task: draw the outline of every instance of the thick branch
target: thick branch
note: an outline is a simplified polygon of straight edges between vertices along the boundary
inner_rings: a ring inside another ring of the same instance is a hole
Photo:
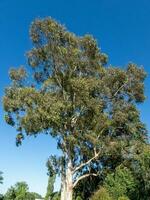
[[[100,152],[99,152],[95,154],[95,156],[90,159],[86,162],[81,164],[74,169],[73,173],[74,173],[83,167],[89,164],[94,160],[100,155]]]
[[[98,176],[98,174],[94,173],[88,173],[90,174],[86,174],[81,176],[74,182],[73,187],[73,188],[77,185],[79,181],[87,177],[92,176]]]

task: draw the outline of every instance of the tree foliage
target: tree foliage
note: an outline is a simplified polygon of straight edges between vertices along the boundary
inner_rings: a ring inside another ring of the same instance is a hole
[[[54,184],[56,176],[54,173],[53,175],[49,176],[48,180],[47,193],[46,192],[45,200],[52,200],[55,195],[54,190]]]
[[[124,156],[124,160],[121,165],[117,167],[113,173],[108,172],[105,179],[102,184],[100,181],[99,184],[103,186],[114,200],[124,199],[137,200],[148,200],[150,197],[150,187],[149,189],[150,181],[149,177],[150,171],[150,148],[149,144],[141,144],[141,142],[137,142],[131,146],[128,150]],[[101,194],[99,190],[98,189],[97,193]]]
[[[127,168],[123,168],[120,166],[118,167],[117,167],[114,173],[110,174],[108,174],[105,180],[104,185],[105,187],[111,195],[112,196],[114,200],[118,200],[119,197],[125,196],[129,196],[133,193],[131,192],[135,192],[136,183],[133,176],[131,171]]]
[[[136,144],[138,145],[134,146],[134,152],[133,156],[129,158],[128,166],[132,172],[134,176],[136,184],[135,192],[133,194],[131,199],[135,200],[134,199],[136,198],[138,200],[146,200],[150,198],[150,145],[148,144],[143,144],[145,145],[140,144]]]
[[[4,200],[35,200],[37,198],[42,198],[41,195],[38,194],[33,192],[29,192],[29,190],[28,186],[26,182],[18,182],[14,185],[16,186],[12,186],[9,188],[4,196]]]
[[[108,190],[107,192],[106,188],[101,187],[97,192],[95,192],[91,199],[92,200],[113,200],[110,196]]]
[[[30,29],[30,36],[34,47],[27,53],[28,63],[32,70],[21,67],[17,69],[11,69],[9,74],[12,82],[10,86],[6,88],[3,100],[4,108],[6,112],[5,118],[6,122],[17,129],[18,133],[16,139],[17,145],[21,144],[24,137],[44,133],[49,134],[57,140],[57,147],[63,152],[61,157],[52,156],[49,161],[50,165],[55,169],[55,172],[62,175],[62,183],[62,190],[71,191],[67,188],[74,188],[85,178],[92,176],[106,176],[106,173],[115,170],[116,166],[122,162],[126,149],[130,149],[130,144],[136,140],[145,143],[147,139],[147,132],[144,125],[140,119],[140,114],[136,107],[137,103],[141,103],[145,100],[144,91],[144,80],[146,75],[144,69],[130,62],[125,69],[111,66],[106,66],[107,62],[107,55],[100,50],[95,39],[89,35],[79,37],[67,31],[65,27],[50,18],[45,19],[38,19],[33,22]]]

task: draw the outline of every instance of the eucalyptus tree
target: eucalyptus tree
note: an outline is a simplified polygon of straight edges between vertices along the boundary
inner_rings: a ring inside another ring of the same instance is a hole
[[[72,33],[66,30],[66,28],[51,18],[36,19],[31,25],[30,32],[33,48],[27,53],[28,63],[29,67],[19,67],[18,69],[12,68],[9,73],[11,81],[10,86],[6,88],[3,100],[4,108],[6,112],[5,119],[7,123],[15,127],[18,132],[16,139],[17,146],[21,143],[25,136],[35,136],[41,133],[49,134],[56,139],[58,148],[62,151],[62,156],[58,157],[54,156],[50,158],[49,163],[54,167],[56,172],[61,175],[61,200],[72,200],[73,190],[81,180],[90,176],[98,176],[100,175],[104,165],[109,167],[116,158],[114,152],[114,157],[109,157],[109,152],[114,150],[119,146],[122,150],[122,141],[126,141],[126,145],[133,139],[145,140],[146,133],[144,125],[141,123],[139,113],[136,107],[136,104],[144,101],[144,85],[145,73],[143,69],[134,64],[130,63],[123,69],[117,67],[107,66],[107,55],[101,52],[95,39],[89,35],[79,37]]]

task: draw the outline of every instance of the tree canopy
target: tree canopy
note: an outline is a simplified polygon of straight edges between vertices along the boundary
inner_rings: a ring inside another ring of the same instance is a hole
[[[27,54],[29,68],[21,67],[17,69],[12,68],[9,74],[11,81],[10,86],[6,88],[3,100],[4,108],[6,112],[5,119],[8,124],[15,127],[18,132],[16,139],[16,144],[20,145],[25,136],[37,135],[41,133],[49,134],[56,139],[58,148],[62,151],[62,156],[58,157],[54,156],[50,157],[49,165],[52,166],[57,174],[61,174],[62,181],[61,194],[61,200],[72,200],[72,193],[74,188],[85,178],[92,176],[105,176],[106,171],[110,171],[115,169],[125,157],[127,152],[135,141],[139,141],[142,143],[147,143],[147,132],[144,125],[140,119],[140,114],[136,105],[145,101],[144,91],[144,80],[146,76],[144,69],[133,63],[129,63],[125,69],[107,65],[108,56],[101,51],[98,46],[97,42],[92,36],[88,35],[80,37],[70,32],[63,26],[50,18],[36,20],[31,24],[30,31],[33,48]]]

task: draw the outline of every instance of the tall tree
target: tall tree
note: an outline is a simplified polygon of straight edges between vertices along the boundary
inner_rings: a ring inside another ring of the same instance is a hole
[[[7,113],[5,117],[7,123],[15,127],[18,132],[16,140],[18,146],[24,138],[25,134],[29,135],[36,135],[40,133],[46,133],[57,139],[57,147],[62,150],[62,157],[52,156],[49,162],[54,166],[57,173],[61,175],[61,200],[72,200],[73,190],[81,180],[87,177],[100,175],[104,167],[113,168],[117,159],[114,154],[113,159],[110,155],[110,150],[122,149],[124,145],[128,146],[129,141],[136,139],[145,140],[146,133],[144,125],[141,123],[139,113],[136,107],[136,103],[144,102],[144,85],[145,73],[143,69],[134,64],[130,63],[124,70],[116,67],[105,67],[107,60],[107,56],[101,52],[95,39],[89,35],[78,37],[72,33],[68,32],[65,27],[50,18],[42,19],[38,19],[33,22],[30,29],[30,34],[34,48],[27,53],[28,63],[32,70],[27,73],[26,69],[22,67],[10,70],[11,85],[5,89],[4,104],[4,108]]]
[[[46,192],[45,200],[52,200],[53,197],[55,193],[54,192],[54,184],[56,176],[54,173],[53,175],[49,176],[48,180],[47,193]]]

